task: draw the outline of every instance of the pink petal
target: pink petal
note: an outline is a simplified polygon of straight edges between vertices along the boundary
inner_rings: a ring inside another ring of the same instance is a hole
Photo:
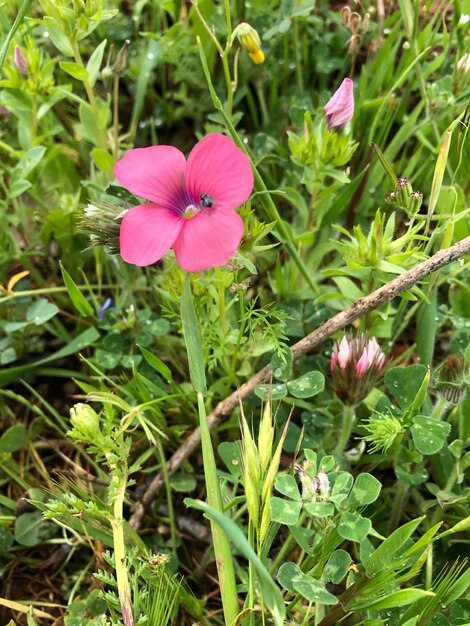
[[[205,211],[203,210],[193,217],[185,221],[184,225],[173,247],[178,262],[183,269],[190,272],[195,272],[223,265],[228,262],[235,252],[243,235],[243,221],[233,209],[225,210],[210,209]]]
[[[185,187],[190,196],[198,201],[201,194],[207,194],[215,200],[214,208],[221,205],[225,208],[235,209],[244,203],[249,197],[253,189],[254,179],[249,159],[245,153],[229,138],[223,135],[215,133],[208,135],[194,147],[188,158],[185,180]]]
[[[353,82],[350,78],[345,78],[338,89],[333,95],[325,106],[324,110],[326,114],[329,128],[340,128],[348,123],[352,119],[354,112]]]
[[[184,210],[182,203],[184,175],[186,164],[184,155],[176,147],[162,145],[130,150],[115,164],[114,171],[115,175],[121,184],[134,194],[142,198],[153,201],[163,207]]]
[[[153,204],[144,204],[132,208],[125,214],[121,224],[120,235],[120,252],[123,259],[128,263],[140,266],[150,265],[162,258],[173,245],[184,224],[185,220],[177,215],[174,211],[165,209]]]

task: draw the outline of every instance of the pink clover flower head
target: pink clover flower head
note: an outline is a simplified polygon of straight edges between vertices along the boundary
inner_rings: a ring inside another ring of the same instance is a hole
[[[375,337],[370,338],[362,333],[353,334],[347,333],[340,341],[336,341],[333,347],[330,366],[332,377],[332,385],[338,397],[347,404],[352,405],[356,404],[364,398],[374,385],[385,363],[385,357]]]
[[[345,78],[340,86],[327,103],[324,108],[328,124],[328,129],[339,130],[352,120],[354,112],[353,80]]]
[[[140,266],[150,265],[159,260],[172,248],[180,267],[189,272],[196,272],[223,265],[229,261],[240,243],[244,228],[243,221],[235,210],[248,199],[252,191],[254,180],[249,158],[229,137],[215,133],[208,135],[195,145],[187,160],[177,148],[165,145],[129,150],[115,166],[114,173],[119,182],[132,193],[150,202],[128,209],[122,220],[120,231],[120,252],[123,259],[128,263]]]

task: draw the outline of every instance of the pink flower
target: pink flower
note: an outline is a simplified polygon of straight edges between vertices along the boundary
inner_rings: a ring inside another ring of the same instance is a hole
[[[326,114],[329,129],[334,128],[335,130],[339,130],[347,124],[353,117],[354,111],[353,81],[350,78],[345,78],[338,89],[333,95],[325,106],[324,110]]]
[[[345,334],[342,339],[334,343],[330,365],[332,377],[332,385],[339,398],[347,404],[354,405],[361,401],[372,388],[385,364],[385,357],[375,337],[370,338],[363,333]]]
[[[133,207],[123,216],[120,232],[120,254],[126,262],[140,266],[146,266],[154,263],[163,257],[169,249],[173,248],[177,261],[184,270],[191,272],[199,271],[226,264],[235,252],[243,235],[243,221],[235,210],[249,198],[253,187],[254,179],[249,159],[230,138],[220,134],[209,134],[194,147],[187,160],[177,148],[164,145],[128,151],[122,159],[116,163],[114,170],[117,179],[132,193],[150,202]]]

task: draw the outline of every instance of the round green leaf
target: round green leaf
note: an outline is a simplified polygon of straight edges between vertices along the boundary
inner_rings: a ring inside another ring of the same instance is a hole
[[[106,369],[112,369],[116,367],[119,363],[121,359],[121,354],[117,354],[113,352],[109,352],[101,349],[97,349],[95,353],[94,358],[101,368]]]
[[[326,582],[331,582],[337,584],[341,582],[346,575],[349,567],[352,561],[351,556],[345,550],[339,549],[341,550],[336,550],[330,555],[322,574],[322,579]]]
[[[278,571],[277,578],[281,586],[291,592],[295,591],[293,584],[293,579],[297,576],[302,573],[299,567],[295,563],[291,562],[287,562],[282,564]]]
[[[418,451],[422,454],[428,455],[437,453],[443,446],[450,432],[451,428],[450,424],[441,421],[434,418],[423,416],[415,416],[411,430],[413,440]]]
[[[275,487],[280,493],[293,499],[294,500],[300,500],[300,496],[299,489],[297,483],[295,479],[292,475],[278,475],[275,480]]]
[[[323,582],[315,579],[301,572],[294,577],[292,581],[295,590],[308,600],[310,602],[317,602],[328,605],[333,605],[338,603],[337,599],[334,595],[327,591]]]
[[[381,483],[373,476],[367,473],[361,473],[356,479],[344,508],[354,508],[372,503],[378,498],[382,487]]]
[[[344,538],[352,541],[361,542],[366,537],[370,530],[372,525],[370,520],[360,515],[348,512],[344,512],[341,516],[337,530],[339,535]]]
[[[179,492],[188,493],[194,490],[197,485],[197,481],[194,475],[181,472],[170,477],[170,484],[173,490]]]
[[[31,512],[25,513],[16,518],[15,525],[15,540],[21,545],[31,547],[41,544],[44,540],[48,539],[55,534],[57,527],[49,521],[45,520],[40,511]]]
[[[315,517],[325,517],[330,516],[334,514],[334,505],[329,502],[313,502],[305,504],[305,510],[311,515]]]
[[[41,298],[33,303],[27,310],[26,319],[36,325],[40,325],[46,322],[57,314],[59,310],[57,306],[51,303],[45,298]]]
[[[427,371],[426,367],[419,364],[403,367],[396,367],[392,368],[385,373],[384,380],[387,387],[396,399],[403,410],[411,405],[415,399],[423,381]]]
[[[270,502],[272,521],[288,525],[294,525],[298,520],[301,508],[301,502],[297,501],[292,501],[279,498],[280,497],[272,496]]]
[[[27,435],[26,430],[23,424],[18,424],[12,426],[5,431],[0,438],[0,452],[14,452],[18,450],[23,446],[27,439]]]
[[[310,371],[298,378],[287,383],[288,390],[291,395],[297,398],[309,398],[321,392],[324,388],[325,380],[323,374],[318,371]]]
[[[287,388],[285,384],[277,383],[271,385],[265,384],[260,384],[256,386],[254,392],[257,397],[264,401],[268,399],[270,389],[271,391],[271,399],[274,401],[282,398],[287,395]]]
[[[242,460],[241,441],[236,441],[232,442],[222,442],[218,447],[218,452],[232,476],[237,478],[241,475],[242,465]]]
[[[4,552],[8,550],[12,546],[14,542],[14,537],[12,532],[8,528],[4,526],[0,526],[0,552]]]

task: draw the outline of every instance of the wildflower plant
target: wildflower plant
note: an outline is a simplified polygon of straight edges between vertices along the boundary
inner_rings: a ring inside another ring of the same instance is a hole
[[[468,22],[464,3],[400,2],[399,10],[314,3],[106,2],[100,0],[12,1],[0,7],[0,400],[3,424],[0,440],[0,564],[11,597],[0,599],[3,617],[19,625],[58,622],[77,626],[195,624],[208,626],[365,623],[415,626],[470,623],[468,566],[465,560],[470,443],[468,239]]]

